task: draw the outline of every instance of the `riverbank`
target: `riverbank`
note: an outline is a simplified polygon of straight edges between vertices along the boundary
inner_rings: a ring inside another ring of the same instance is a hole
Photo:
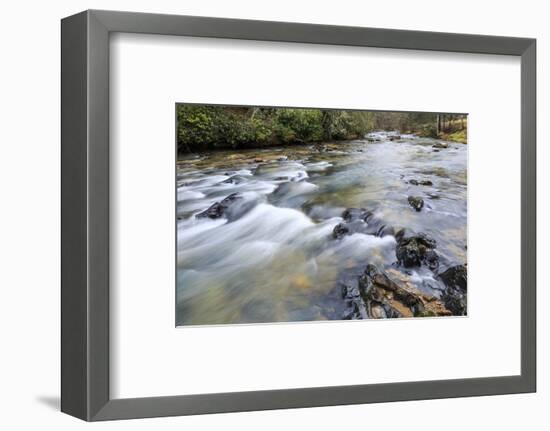
[[[268,107],[251,107],[177,104],[177,134],[178,152],[183,153],[192,153],[224,149],[228,150],[275,147],[283,145],[298,145],[355,139],[359,139],[376,130],[398,130],[402,132],[407,130],[428,137],[436,137],[436,131],[444,130],[451,133],[455,124],[464,126],[465,115],[450,115],[446,117],[460,118],[446,121],[446,128],[442,129],[438,125],[444,115],[425,113],[417,113],[298,108]]]
[[[439,135],[439,139],[447,141],[450,141],[459,143],[463,144],[467,144],[467,130],[466,129],[462,130],[455,131],[451,133],[440,133]]]

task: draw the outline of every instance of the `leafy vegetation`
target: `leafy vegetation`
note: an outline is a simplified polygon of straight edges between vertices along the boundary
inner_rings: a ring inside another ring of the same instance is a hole
[[[417,133],[423,136],[436,137],[443,133],[451,137],[456,130],[455,125],[460,123],[462,134],[456,135],[458,142],[465,142],[464,121],[465,116],[449,119],[447,130],[441,129],[441,115],[425,113],[409,113],[293,108],[235,107],[203,105],[191,105],[179,104],[177,108],[177,129],[178,151],[183,152],[197,152],[218,149],[228,149],[253,148],[277,145],[302,144],[313,142],[346,140],[359,138],[374,130],[397,130],[401,132]]]

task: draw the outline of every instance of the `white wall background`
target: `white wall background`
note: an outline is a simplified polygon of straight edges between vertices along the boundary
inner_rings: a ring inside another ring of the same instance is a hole
[[[548,152],[543,145],[549,136],[543,120],[550,115],[550,92],[542,73],[550,68],[550,34],[544,2],[532,0],[516,2],[462,0],[454,3],[424,0],[380,1],[373,2],[284,0],[271,1],[223,0],[180,1],[158,0],[105,0],[41,2],[22,0],[3,5],[0,40],[2,57],[0,69],[0,202],[0,285],[2,294],[0,304],[1,351],[0,356],[0,425],[6,429],[80,429],[84,423],[59,413],[59,223],[59,155],[59,66],[60,18],[88,8],[107,9],[364,26],[533,37],[538,38],[539,200],[539,282],[539,390],[537,394],[293,410],[115,422],[90,425],[103,429],[181,429],[266,430],[299,429],[333,430],[337,428],[430,430],[443,428],[447,430],[484,429],[511,430],[533,425],[543,429],[550,424],[545,408],[550,402],[550,375],[545,368],[548,358],[550,320],[543,307],[549,295],[543,289],[548,275],[543,268],[548,252],[549,234],[541,222],[548,212],[548,196],[542,196],[550,179],[542,168],[550,162]]]

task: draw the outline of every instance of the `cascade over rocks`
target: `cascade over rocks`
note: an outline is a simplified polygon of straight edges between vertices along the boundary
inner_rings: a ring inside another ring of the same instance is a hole
[[[386,224],[379,218],[375,216],[373,212],[364,208],[347,208],[342,214],[343,222],[336,225],[333,231],[333,238],[339,239],[346,235],[350,235],[356,233],[360,233],[382,237],[388,235],[394,235],[396,230],[394,227]]]
[[[226,217],[230,221],[237,219],[253,207],[255,203],[250,201],[246,202],[241,194],[237,193],[233,193],[228,196],[219,202],[216,202],[203,212],[196,214],[195,218],[204,218],[217,219],[222,217]]]

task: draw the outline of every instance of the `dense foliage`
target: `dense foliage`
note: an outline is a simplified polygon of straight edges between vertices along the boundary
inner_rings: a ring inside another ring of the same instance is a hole
[[[343,140],[358,138],[373,130],[398,130],[402,132],[415,132],[427,136],[437,136],[440,132],[440,116],[436,114],[332,110],[322,109],[288,108],[231,107],[204,105],[183,105],[177,105],[177,130],[178,148],[180,152],[197,152],[215,149],[240,148],[252,148],[276,145],[298,144],[312,142]]]

